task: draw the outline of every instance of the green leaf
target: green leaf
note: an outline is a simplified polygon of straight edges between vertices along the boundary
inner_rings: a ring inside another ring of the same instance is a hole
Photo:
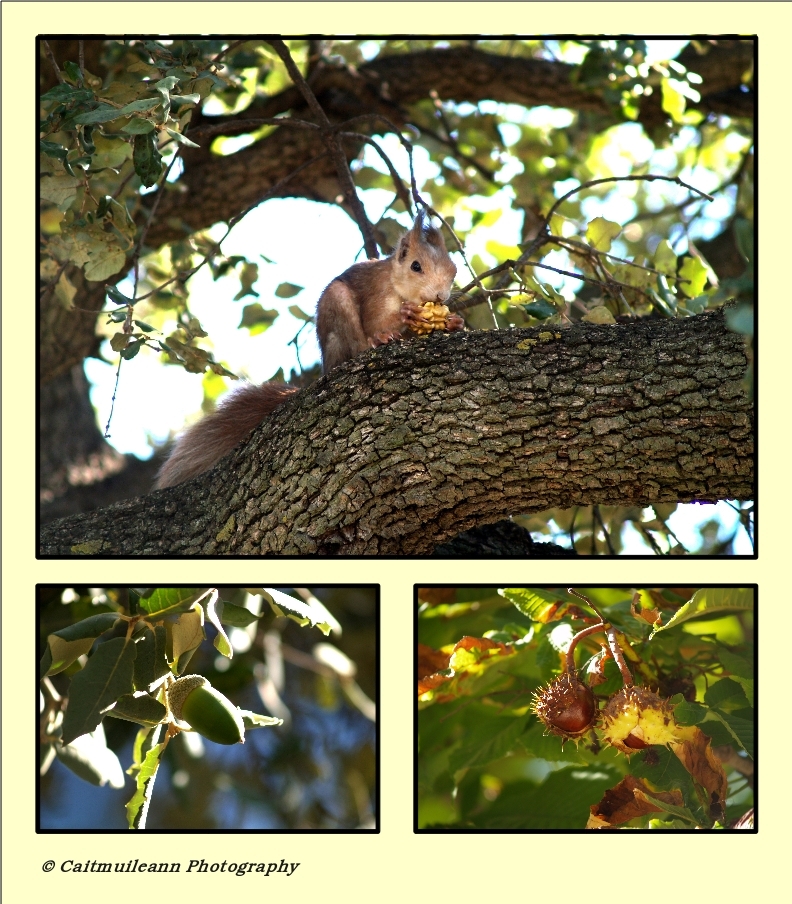
[[[680,288],[683,293],[691,299],[695,298],[701,294],[707,281],[708,272],[707,268],[698,257],[689,256],[685,258],[682,266],[679,272]]]
[[[259,334],[269,328],[278,316],[278,311],[270,309],[264,309],[260,303],[252,303],[244,307],[241,319],[239,326],[249,329],[252,335]]]
[[[195,148],[201,147],[181,133],[170,128],[166,128],[166,130],[174,139],[178,143],[185,146]]]
[[[593,771],[569,767],[549,774],[542,784],[524,781],[510,783],[490,806],[470,818],[471,828],[512,830],[525,829],[543,830],[548,829],[584,829],[590,814],[590,807],[598,802],[609,788],[618,781],[617,775],[611,770],[602,769]]]
[[[159,98],[143,98],[131,102],[122,107],[118,112],[120,116],[126,116],[136,112],[143,112],[151,110],[158,106],[161,102]]]
[[[121,131],[131,135],[146,134],[153,132],[155,129],[155,124],[150,120],[138,118],[133,118],[129,123],[122,127]]]
[[[654,797],[650,794],[645,792],[640,792],[643,796],[659,809],[665,812],[669,813],[694,826],[698,825],[698,821],[694,815],[685,807],[678,807]]]
[[[279,591],[269,588],[263,588],[262,595],[269,604],[277,616],[287,616],[302,626],[310,625],[318,628],[326,636],[330,634],[333,626],[327,620],[327,612],[317,607],[295,599]]]
[[[521,613],[534,621],[546,623],[554,617],[562,606],[568,603],[568,596],[562,592],[550,591],[539,588],[500,588],[498,593],[513,603]]]
[[[662,99],[662,109],[670,115],[674,122],[679,122],[684,114],[686,105],[686,99],[679,89],[680,82],[676,79],[664,78],[661,81]]]
[[[103,725],[99,724],[94,731],[81,735],[67,745],[55,744],[55,754],[63,764],[82,779],[94,785],[101,786],[108,784],[113,788],[119,789],[124,787],[125,782],[123,769],[117,755],[107,747]]]
[[[690,601],[680,608],[670,620],[664,625],[654,628],[649,640],[661,631],[678,626],[686,621],[715,613],[729,611],[752,611],[754,604],[754,594],[752,588],[704,588],[695,592]]]
[[[51,157],[63,160],[67,155],[67,150],[62,145],[52,142],[44,140],[40,140],[39,144],[39,148],[41,152]]]
[[[68,78],[74,82],[82,81],[82,74],[79,66],[73,62],[68,61],[64,63],[64,70]]]
[[[538,299],[530,303],[520,305],[521,308],[530,316],[543,320],[556,315],[559,311],[555,305],[544,299]]]
[[[653,257],[652,264],[653,268],[667,276],[675,276],[677,267],[677,257],[667,240],[663,239],[658,245]]]
[[[143,637],[135,642],[137,648],[134,671],[134,682],[136,690],[145,690],[169,672],[166,652],[167,644],[167,633],[165,627],[161,625],[157,625],[152,628],[148,626],[144,629]]]
[[[747,701],[742,686],[731,678],[723,678],[710,685],[703,697],[707,705],[726,711],[745,708]]]
[[[145,339],[140,338],[131,342],[124,348],[120,352],[121,357],[126,360],[130,360],[136,356],[145,343]]]
[[[56,205],[61,212],[66,212],[76,198],[78,189],[81,183],[80,179],[72,175],[60,175],[44,176],[39,183],[39,193],[41,198]]]
[[[93,731],[102,719],[103,712],[120,697],[133,692],[133,673],[135,654],[135,644],[128,638],[116,638],[100,645],[82,670],[73,677],[69,692],[69,702],[64,719],[62,739],[65,744],[86,733]]]
[[[149,726],[153,726],[163,722],[167,715],[167,711],[164,705],[147,693],[140,693],[121,696],[115,705],[104,715]]]
[[[156,183],[162,171],[162,158],[158,150],[156,137],[154,133],[135,135],[133,147],[133,160],[135,171],[140,178],[143,186],[150,187]]]
[[[755,759],[754,746],[754,722],[732,714],[713,710],[713,715],[717,717],[727,728],[732,736],[751,758]],[[702,729],[706,734],[706,723]]]
[[[466,732],[461,745],[454,752],[449,759],[449,770],[454,773],[461,769],[486,764],[507,755],[513,748],[516,740],[525,732],[527,723],[534,717],[529,712],[520,717],[508,717],[494,718],[481,725],[481,730]]]
[[[47,641],[47,650],[42,660],[40,677],[57,674],[65,669],[83,655],[88,653],[96,639],[115,625],[119,617],[114,613],[102,613],[80,621],[49,635]]]
[[[63,103],[81,103],[93,100],[94,96],[93,91],[87,89],[74,87],[66,84],[59,84],[48,91],[40,97],[41,101],[46,103],[51,101],[55,101]]]
[[[273,727],[283,724],[283,720],[278,718],[266,716],[249,711],[240,709],[239,711],[242,717],[245,729],[248,730],[260,727]]]
[[[292,305],[288,307],[288,312],[294,317],[307,323],[311,323],[315,320],[313,316],[305,312],[297,305]]]
[[[611,250],[612,240],[621,233],[622,227],[617,223],[608,220],[602,217],[597,217],[589,223],[586,232],[586,238],[593,248],[599,251],[607,252]]]
[[[141,830],[145,829],[148,811],[159,765],[160,756],[165,744],[156,744],[147,751],[143,762],[140,766],[136,779],[136,792],[126,805],[127,819],[129,828],[133,830]]]
[[[218,597],[216,589],[208,597],[205,603],[205,607],[206,615],[211,624],[215,627],[217,634],[214,640],[214,646],[221,654],[229,659],[233,658],[233,648],[221,624],[220,618],[217,611]],[[222,608],[222,601],[220,605]]]
[[[97,124],[112,121],[125,115],[120,109],[110,105],[100,103],[96,108],[88,112],[77,115],[74,119],[75,124]]]
[[[202,592],[192,588],[159,588],[146,593],[138,602],[140,609],[150,615],[160,616],[187,611]]]
[[[186,668],[195,651],[205,639],[205,633],[203,625],[204,610],[197,602],[190,611],[182,614],[171,627],[172,651],[173,662],[176,666],[177,674],[182,674]]]
[[[701,723],[708,716],[709,708],[701,704],[684,700],[675,706],[674,711],[674,718],[677,723],[684,726],[695,725]]]
[[[246,608],[232,603],[220,601],[217,607],[220,619],[222,623],[233,627],[245,628],[258,620],[261,616],[255,614]]]
[[[275,293],[276,297],[283,298],[290,298],[296,296],[299,292],[303,291],[303,287],[286,282],[282,283],[276,288]]]

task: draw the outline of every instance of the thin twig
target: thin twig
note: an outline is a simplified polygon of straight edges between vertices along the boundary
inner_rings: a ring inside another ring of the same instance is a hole
[[[607,629],[608,642],[613,656],[620,670],[625,686],[631,686],[633,683],[633,677],[627,665],[622,651],[617,639],[616,631],[610,624]]]
[[[47,40],[41,39],[46,53],[54,69],[57,81],[62,84],[66,83],[66,80],[57,64],[56,60]]]
[[[575,634],[571,641],[566,654],[565,671],[571,674],[575,672],[574,652],[579,642],[586,637],[592,634],[605,631],[607,625],[603,622],[586,628]]]
[[[303,96],[311,110],[321,125],[325,141],[335,166],[339,183],[363,236],[365,249],[368,257],[376,259],[379,255],[373,228],[366,215],[363,205],[358,196],[347,161],[329,119],[296,65],[284,41],[278,39],[268,41],[283,62],[291,79]]]

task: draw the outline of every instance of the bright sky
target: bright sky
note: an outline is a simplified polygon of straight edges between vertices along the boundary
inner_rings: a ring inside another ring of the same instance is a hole
[[[265,381],[282,367],[287,377],[291,369],[310,366],[320,359],[313,325],[303,328],[299,341],[299,360],[291,341],[303,324],[287,312],[295,303],[311,316],[324,286],[362,255],[362,240],[357,226],[338,207],[297,199],[278,199],[265,202],[238,224],[222,245],[225,255],[240,254],[259,264],[259,278],[254,288],[261,297],[232,300],[240,285],[235,275],[213,282],[206,266],[190,281],[190,309],[211,337],[214,356],[231,371],[253,382]],[[109,440],[120,451],[146,459],[173,434],[199,415],[203,398],[202,377],[173,366],[163,367],[157,353],[143,349],[135,359],[122,365]],[[522,215],[510,209],[508,185],[491,197],[470,199],[476,210],[503,210],[503,216],[483,234],[472,233],[465,248],[470,260],[475,253],[494,264],[484,245],[490,239],[511,247],[518,241]],[[117,367],[88,358],[84,369],[92,387],[91,398],[103,429],[108,420]],[[272,327],[255,337],[238,327],[245,304],[256,302],[282,312]],[[560,128],[571,120],[568,111],[539,108],[529,111],[514,107],[514,117],[533,125]],[[584,213],[591,218],[601,215],[623,223],[631,214],[631,202],[622,193],[607,205],[593,197]],[[682,542],[697,523],[713,517],[712,506],[685,509],[692,514],[674,517]],[[648,143],[637,126],[628,123],[619,130],[618,144],[640,157],[640,145]],[[392,196],[381,190],[361,192],[370,219],[378,220]],[[403,176],[407,174],[407,157],[393,135],[378,139]],[[425,151],[417,147],[414,157],[418,185],[438,172]],[[672,57],[686,41],[650,43],[650,59]],[[304,286],[303,292],[289,299],[278,299],[273,292],[282,281]],[[547,273],[546,280],[569,297],[577,283]],[[363,162],[384,171],[379,157],[368,148]],[[719,509],[726,519],[722,535],[728,536],[733,511],[722,504]],[[118,359],[105,342],[103,355],[114,363]],[[621,164],[617,151],[611,166],[617,175]],[[460,227],[464,228],[465,210],[456,211]],[[118,289],[132,295],[132,285],[121,283]],[[661,172],[662,152],[658,151],[655,170]],[[461,259],[457,259],[460,281],[465,273]],[[659,193],[670,191],[660,183],[654,183]],[[213,230],[217,239],[225,232],[222,226]],[[687,536],[689,546],[697,546],[693,535]],[[726,211],[713,211],[713,221]],[[573,186],[559,185],[558,194]],[[644,545],[631,551],[645,552]],[[509,142],[508,128],[503,137]]]

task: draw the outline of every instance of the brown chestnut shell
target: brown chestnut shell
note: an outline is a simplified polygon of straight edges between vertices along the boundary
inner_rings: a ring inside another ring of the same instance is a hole
[[[565,739],[576,740],[586,734],[596,721],[597,707],[593,692],[573,674],[564,673],[535,694],[532,709],[545,726],[548,731]]]

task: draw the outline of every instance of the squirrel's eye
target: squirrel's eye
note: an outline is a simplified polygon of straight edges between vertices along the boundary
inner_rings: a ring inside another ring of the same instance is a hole
[[[423,270],[419,261],[416,260],[412,262],[411,266],[411,270],[415,272],[420,272]]]

